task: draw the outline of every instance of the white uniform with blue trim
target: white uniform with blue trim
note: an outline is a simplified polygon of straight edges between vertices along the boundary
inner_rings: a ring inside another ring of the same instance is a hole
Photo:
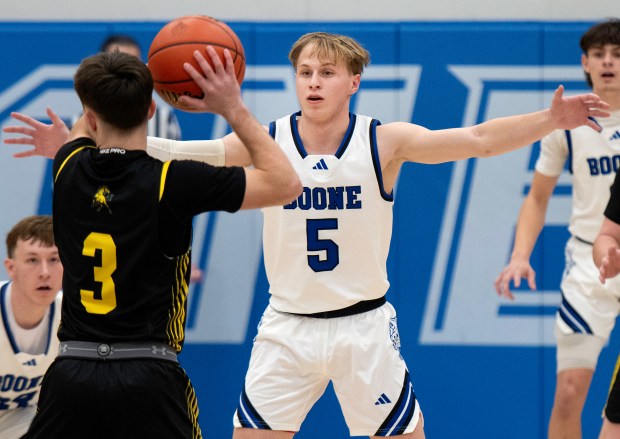
[[[592,244],[602,224],[604,211],[609,199],[610,189],[620,164],[620,111],[614,111],[609,117],[595,120],[602,128],[601,133],[585,126],[569,131],[558,130],[543,139],[541,145],[541,152],[536,164],[536,170],[546,176],[559,176],[567,163],[572,176],[572,211],[569,226],[570,237],[565,249],[566,264],[561,284],[562,300],[556,318],[556,333],[558,337],[576,333],[597,336],[600,349],[570,349],[570,354],[562,352],[563,344],[558,345],[558,370],[579,367],[595,368],[600,350],[609,337],[617,316],[620,312],[620,278],[609,279],[604,286],[599,282],[599,272],[592,259]]]
[[[334,318],[318,318],[297,315],[319,313],[347,308],[360,302],[383,298],[389,287],[386,266],[392,230],[392,195],[384,192],[375,134],[377,121],[365,116],[351,114],[349,127],[335,155],[308,155],[297,130],[297,113],[270,124],[270,131],[290,160],[304,186],[303,193],[289,205],[264,209],[264,258],[271,296],[269,305],[262,318],[254,344],[244,387],[233,423],[238,427],[298,431],[309,410],[320,397],[331,380],[352,436],[389,436],[413,432],[419,417],[419,408],[405,363],[401,356],[395,311],[389,303],[366,312]]]
[[[40,324],[46,326],[39,329],[47,334],[43,350],[40,354],[30,354],[21,350],[15,336],[14,321],[9,304],[11,282],[0,283],[0,438],[5,439],[16,439],[21,437],[27,430],[34,415],[44,374],[57,355],[59,343],[57,337],[57,331],[60,321],[60,313],[62,296],[61,293],[51,305],[48,314]]]

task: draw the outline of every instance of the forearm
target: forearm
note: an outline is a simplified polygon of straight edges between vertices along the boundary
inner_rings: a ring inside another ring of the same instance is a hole
[[[472,128],[473,135],[480,140],[479,145],[479,150],[476,155],[478,157],[488,157],[502,154],[533,143],[539,140],[558,128],[557,122],[552,118],[549,109],[521,115],[498,118],[487,121],[473,127]]]
[[[515,240],[513,250],[511,255],[511,259],[517,259],[529,261],[536,242],[544,226],[547,204],[528,197],[526,197],[518,217],[515,235]]]
[[[147,152],[150,156],[162,161],[175,160],[191,160],[203,162],[216,166],[225,166],[225,149],[223,139],[187,141],[177,141],[149,136],[147,139]]]

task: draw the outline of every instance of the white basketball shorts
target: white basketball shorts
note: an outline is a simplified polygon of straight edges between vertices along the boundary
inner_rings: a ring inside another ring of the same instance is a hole
[[[573,368],[595,368],[601,349],[607,341],[614,326],[616,318],[620,312],[620,277],[609,279],[602,285],[599,279],[599,271],[593,261],[591,245],[572,237],[567,243],[565,250],[566,263],[561,284],[562,298],[556,317],[556,326],[558,371]]]
[[[254,343],[244,388],[233,422],[238,427],[292,431],[298,431],[307,414],[323,393],[331,380],[351,435],[356,436],[393,436],[412,432],[418,422],[420,410],[406,365],[400,354],[400,342],[394,309],[388,302],[376,309],[350,316],[327,319],[300,316],[279,312],[269,306],[263,315]]]

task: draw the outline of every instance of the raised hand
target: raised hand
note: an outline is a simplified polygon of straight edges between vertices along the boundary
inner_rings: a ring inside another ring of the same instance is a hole
[[[553,97],[550,108],[551,115],[557,122],[559,128],[569,130],[585,124],[597,131],[601,131],[601,127],[589,118],[596,117],[608,117],[609,113],[605,111],[610,106],[597,95],[592,93],[584,94],[568,97],[563,97],[564,88],[561,84],[556,90]]]
[[[208,112],[220,114],[225,117],[243,104],[241,97],[240,89],[235,74],[233,61],[229,51],[224,49],[224,55],[226,64],[224,65],[217,53],[211,46],[207,46],[207,53],[211,60],[212,66],[199,51],[195,51],[194,56],[202,71],[202,73],[197,70],[189,63],[184,64],[185,69],[202,90],[205,93],[202,99],[193,98],[186,96],[181,96],[180,99],[183,103],[191,108],[189,111]]]
[[[66,141],[69,134],[69,130],[66,125],[59,116],[48,107],[46,112],[53,124],[45,124],[25,114],[16,112],[12,112],[10,116],[26,125],[4,127],[3,132],[15,134],[20,134],[24,137],[4,138],[4,143],[16,145],[31,145],[35,148],[29,150],[20,152],[13,154],[14,157],[19,158],[34,156],[41,156],[53,159],[57,152]]]

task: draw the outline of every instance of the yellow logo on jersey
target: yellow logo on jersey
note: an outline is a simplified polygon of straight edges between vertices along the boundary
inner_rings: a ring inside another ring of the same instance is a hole
[[[98,213],[104,207],[109,211],[107,212],[112,213],[111,209],[108,203],[112,200],[113,196],[109,189],[105,186],[98,187],[98,189],[93,198],[92,207],[95,207]]]

